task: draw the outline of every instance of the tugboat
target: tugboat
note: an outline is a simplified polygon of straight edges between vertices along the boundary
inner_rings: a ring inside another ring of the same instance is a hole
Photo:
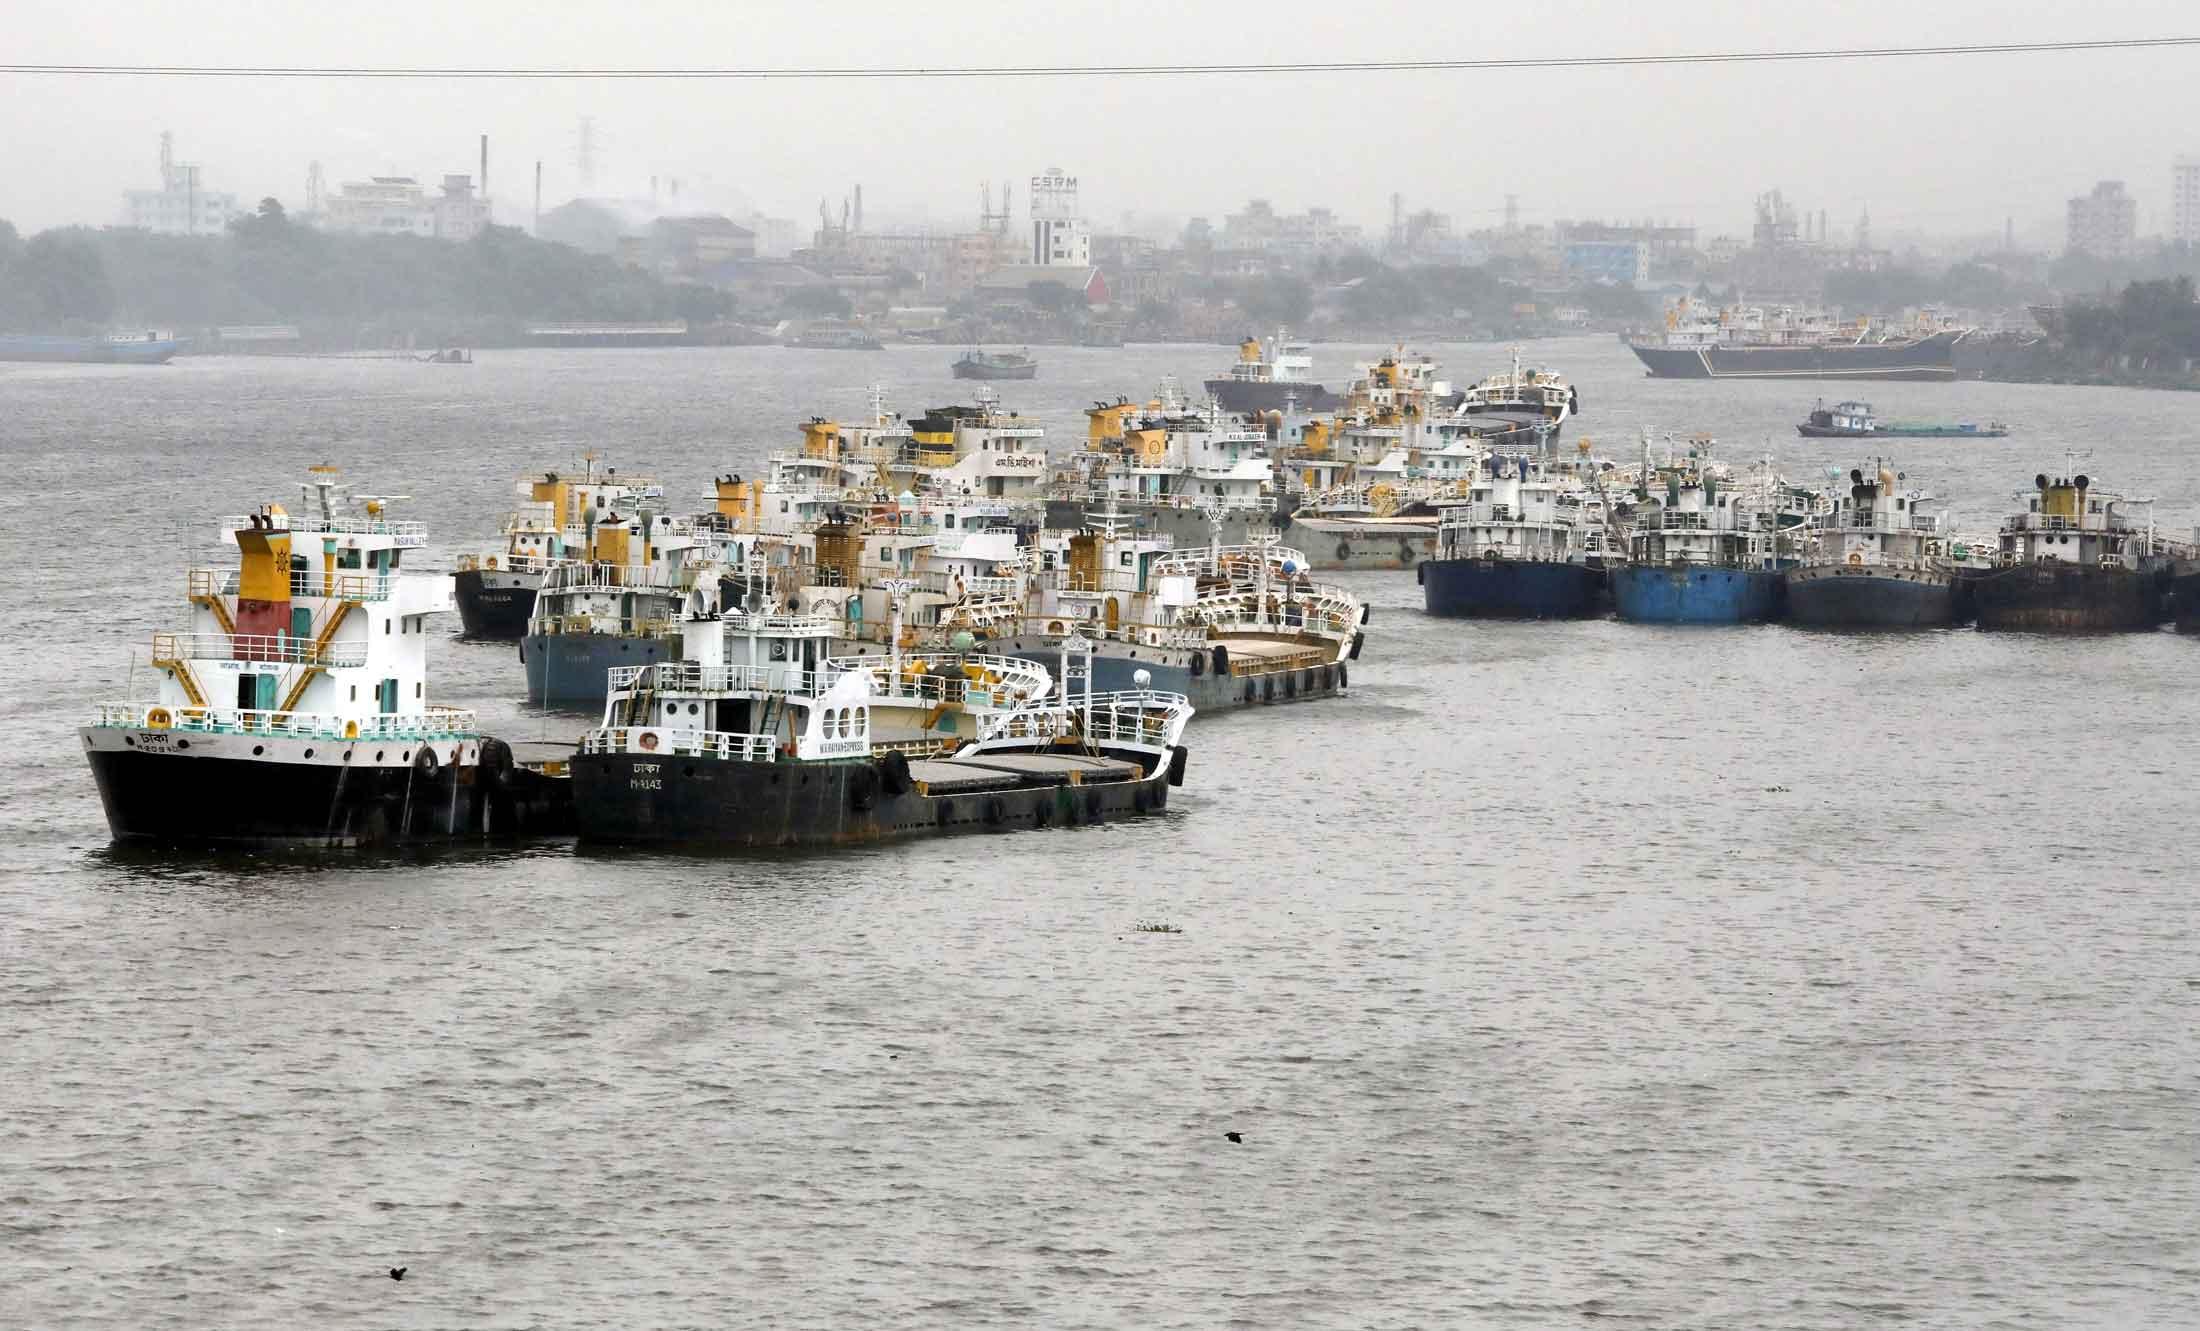
[[[1239,345],[1239,358],[1225,376],[1205,380],[1204,388],[1228,412],[1246,414],[1282,409],[1289,401],[1306,411],[1329,411],[1341,406],[1339,397],[1312,380],[1312,362],[1307,342],[1290,340],[1279,330],[1265,351],[1259,338],[1248,336]]]
[[[524,636],[543,576],[549,568],[586,550],[598,514],[663,499],[663,489],[646,477],[619,477],[615,469],[598,470],[596,454],[587,453],[578,478],[551,471],[518,481],[517,490],[526,503],[504,519],[497,548],[459,556],[453,575],[455,598],[465,638],[493,641],[516,641]]]
[[[1613,599],[1619,618],[1633,622],[1731,624],[1776,619],[1785,609],[1783,571],[1800,527],[1809,520],[1816,500],[1791,488],[1766,465],[1746,482],[1734,485],[1730,471],[1710,459],[1708,440],[1696,440],[1685,457],[1654,468],[1645,462],[1644,477],[1663,486],[1662,501],[1647,485],[1640,495],[1626,561],[1611,573]]]
[[[114,840],[238,847],[325,847],[570,833],[568,785],[541,768],[516,764],[510,745],[477,731],[473,712],[432,705],[427,699],[427,616],[450,609],[450,585],[439,573],[402,574],[401,556],[426,544],[424,525],[388,519],[390,499],[346,495],[331,468],[315,468],[301,516],[273,504],[222,522],[222,537],[240,551],[237,569],[192,569],[187,578],[192,620],[186,629],[154,634],[152,663],[160,678],[155,700],[105,703],[81,733]]]
[[[1890,423],[1877,421],[1870,404],[1854,400],[1839,402],[1828,410],[1821,399],[1806,420],[1796,427],[1802,437],[1826,438],[1922,437],[1999,438],[2008,436],[2009,428],[1996,420],[1982,425],[1971,422],[1947,423]]]
[[[2000,529],[1997,569],[1970,582],[1980,628],[2048,631],[2123,631],[2152,629],[2163,622],[2171,559],[2151,520],[2151,501],[2098,490],[2072,459],[2060,476],[2038,474],[2027,511],[2009,516]]]
[[[1908,627],[1943,626],[1955,620],[1957,574],[1951,558],[1948,514],[1924,490],[1897,488],[1902,478],[1881,459],[1869,475],[1861,468],[1851,469],[1848,495],[1839,498],[1829,523],[1818,532],[1813,555],[1786,573],[1788,613],[1795,622],[1819,626]]]
[[[973,380],[1034,380],[1039,363],[1027,353],[992,353],[972,348],[952,365],[953,378]]]
[[[1571,467],[1554,467],[1538,454],[1496,455],[1487,459],[1485,475],[1471,486],[1466,502],[1441,508],[1438,557],[1421,565],[1418,574],[1427,613],[1439,616],[1510,618],[1581,618],[1599,614],[1606,583],[1607,507],[1593,461],[1589,480]]]
[[[884,713],[910,710],[908,700],[880,688],[908,678],[906,660],[831,661],[805,669],[803,644],[831,631],[831,622],[743,613],[725,618],[723,633],[691,632],[686,662],[618,671],[600,728],[588,733],[572,763],[583,843],[680,845],[719,849],[845,845],[900,838],[1093,823],[1165,809],[1169,788],[1183,782],[1188,754],[1180,739],[1193,710],[1184,696],[1145,690],[1093,692],[1089,644],[1069,643],[1073,674],[1054,695],[1026,696],[983,717],[978,734],[950,739],[892,739]],[[978,659],[933,660],[929,678],[958,680],[959,700],[988,672]],[[944,697],[916,702],[937,715],[954,703]]]

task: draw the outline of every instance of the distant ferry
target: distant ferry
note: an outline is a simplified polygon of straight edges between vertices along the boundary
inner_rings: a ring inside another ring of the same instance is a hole
[[[1226,412],[1245,414],[1290,408],[1310,412],[1336,410],[1341,404],[1340,398],[1312,379],[1312,360],[1306,342],[1288,340],[1280,330],[1264,349],[1260,339],[1248,336],[1239,346],[1239,358],[1225,376],[1205,380],[1204,387]]]
[[[1731,307],[1715,310],[1684,299],[1668,310],[1663,332],[1626,335],[1624,339],[1653,377],[1699,379],[1737,378],[1951,380],[1956,377],[1954,350],[1969,330],[1951,329],[1914,333],[1889,331],[1866,320],[1843,324],[1824,314],[1800,313],[1790,308]]]
[[[1983,425],[1971,422],[1951,423],[1894,423],[1877,421],[1870,404],[1854,400],[1836,403],[1830,410],[1821,402],[1797,428],[1800,436],[1814,438],[1947,437],[2002,438],[2009,434],[2008,426],[1991,420]]]
[[[118,364],[165,364],[182,349],[179,340],[149,331],[141,335],[116,335],[101,337],[37,336],[0,336],[0,361]]]

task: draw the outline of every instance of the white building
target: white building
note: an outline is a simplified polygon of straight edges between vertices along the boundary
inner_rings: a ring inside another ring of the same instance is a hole
[[[471,239],[489,224],[490,206],[487,199],[476,197],[470,175],[445,175],[440,196],[431,198],[423,186],[413,177],[380,177],[344,183],[339,192],[326,201],[323,225],[330,230],[376,234],[406,234],[457,241]]]
[[[2133,252],[2136,232],[2136,200],[2126,194],[2122,181],[2100,181],[2090,194],[2069,199],[2067,222],[2067,253],[2083,253],[2106,259],[2128,258]]]
[[[1089,268],[1091,264],[1091,237],[1083,219],[1078,214],[1078,178],[1064,174],[1059,167],[1049,167],[1045,173],[1031,178],[1030,197],[1033,242],[1029,262],[1035,265]]]
[[[163,234],[219,234],[238,211],[235,195],[206,190],[200,165],[173,161],[172,134],[161,134],[161,188],[157,190],[132,190],[125,193],[124,225]]]
[[[2171,198],[2171,240],[2200,245],[2200,155],[2180,155],[2173,163]]]

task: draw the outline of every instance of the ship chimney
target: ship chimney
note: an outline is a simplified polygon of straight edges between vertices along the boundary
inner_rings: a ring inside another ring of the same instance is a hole
[[[480,163],[479,174],[481,195],[484,200],[488,199],[489,185],[489,156],[488,137],[485,133],[480,135],[479,144],[479,153]]]

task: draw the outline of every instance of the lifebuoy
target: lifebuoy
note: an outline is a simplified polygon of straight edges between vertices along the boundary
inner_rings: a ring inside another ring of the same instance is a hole
[[[1848,557],[1847,562],[1851,567],[1861,567],[1864,562],[1861,552],[1851,552]]]

